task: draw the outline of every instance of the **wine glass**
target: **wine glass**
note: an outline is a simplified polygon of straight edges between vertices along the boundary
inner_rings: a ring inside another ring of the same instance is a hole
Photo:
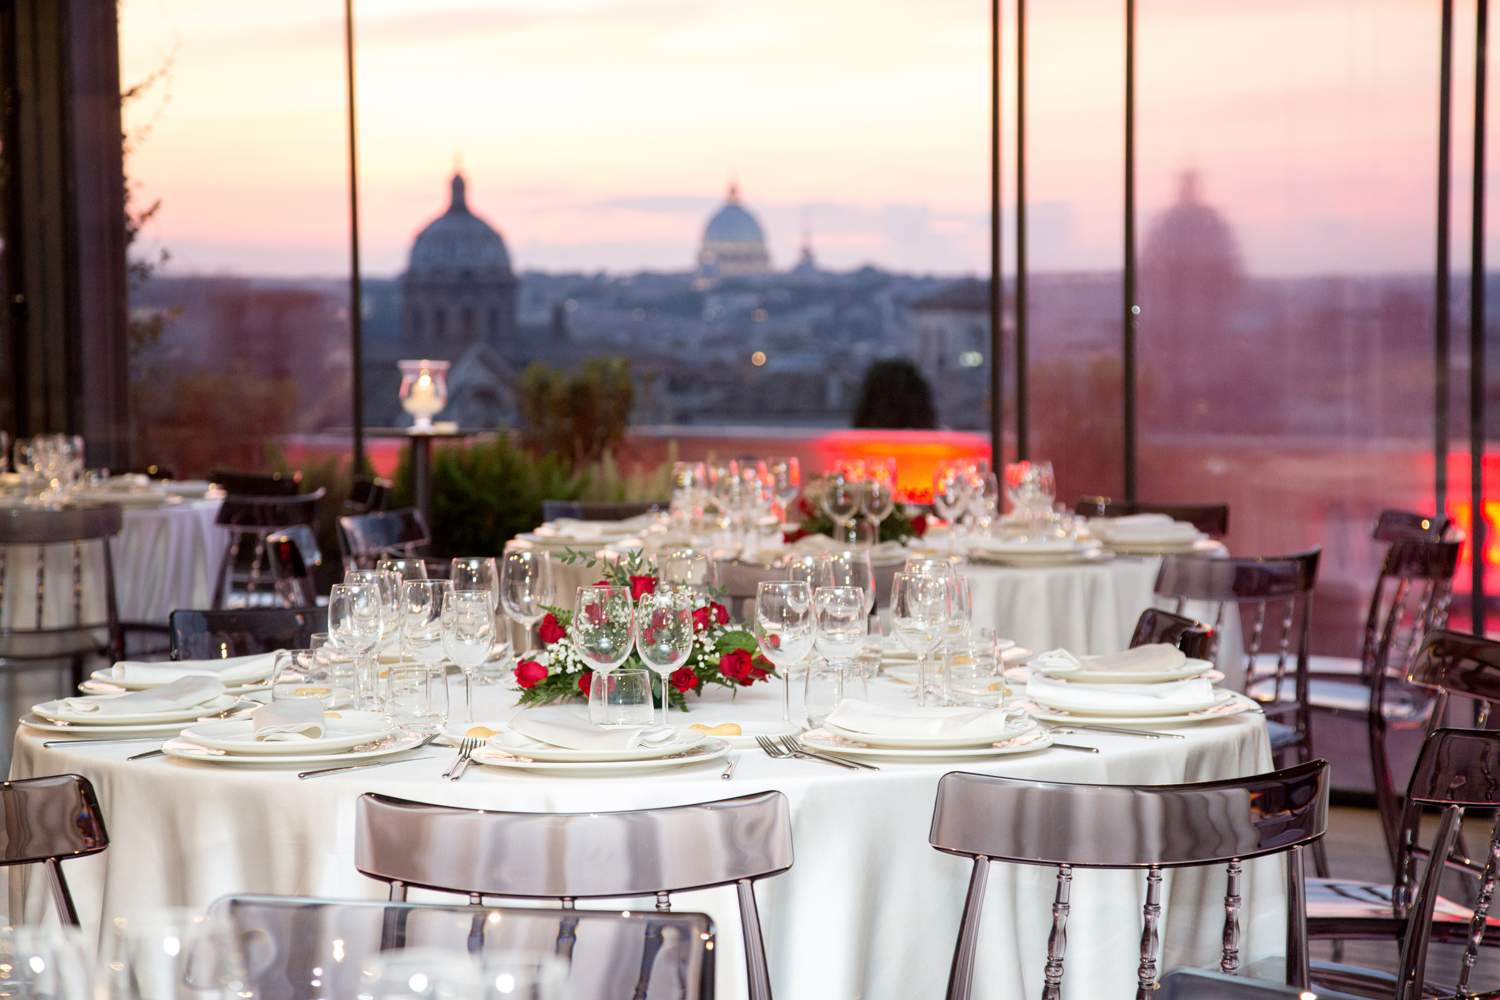
[[[822,499],[824,509],[835,523],[834,538],[843,541],[847,539],[847,523],[859,510],[864,485],[848,471],[840,470],[829,473],[825,478]]]
[[[633,650],[636,636],[634,607],[629,588],[605,585],[578,587],[569,637],[577,653],[596,674],[590,684],[589,703],[591,720],[600,725],[611,726],[606,695],[609,674],[625,662]]]
[[[767,460],[767,470],[771,480],[772,489],[784,508],[796,499],[801,481],[799,459],[793,455],[786,457],[774,457]]]
[[[662,724],[667,725],[668,701],[668,679],[671,673],[685,663],[692,650],[694,636],[692,612],[694,603],[691,593],[666,590],[642,595],[636,606],[637,637],[636,646],[640,659],[662,677]]]
[[[402,622],[400,605],[403,581],[397,574],[387,570],[370,570],[350,569],[345,572],[344,583],[364,583],[373,586],[379,595],[381,616],[381,634],[378,646],[380,650],[389,651],[391,647],[399,644]]]
[[[401,631],[404,652],[418,662],[428,666],[436,666],[445,657],[443,614],[455,593],[451,581],[426,580],[404,582]]]
[[[948,586],[950,577],[938,574],[899,573],[894,576],[891,605],[892,626],[898,638],[918,658],[918,683],[916,695],[919,705],[925,707],[932,687],[930,655],[946,636],[951,615]]]
[[[686,547],[672,547],[664,550],[656,555],[655,560],[660,583],[667,588],[685,588],[699,586],[717,590],[719,583],[716,561],[710,551]]]
[[[107,926],[99,963],[99,995],[132,1000],[219,1000],[249,994],[249,980],[236,933],[228,918],[220,913],[205,914],[185,909],[150,910],[140,917],[116,918]]]
[[[861,547],[831,551],[823,555],[819,562],[815,585],[819,587],[857,587],[862,591],[864,613],[867,618],[873,610],[876,597],[876,589],[870,551]]]
[[[950,614],[946,645],[950,648],[957,648],[967,645],[969,641],[972,621],[972,602],[968,577],[961,573],[954,573],[947,577]]]
[[[94,995],[90,987],[89,963],[93,949],[85,940],[82,932],[77,928],[31,925],[0,927],[0,959],[4,964],[3,992],[5,996],[33,1000],[87,1000]]]
[[[466,722],[471,725],[474,721],[472,687],[476,673],[488,658],[494,642],[495,620],[491,591],[455,589],[448,594],[442,610],[442,646],[448,658],[463,670],[465,681]]]
[[[806,658],[813,645],[815,626],[812,604],[812,589],[808,583],[800,581],[764,581],[758,583],[754,625],[755,633],[761,654],[778,668],[783,680],[783,721],[791,724],[790,701],[790,668]]]
[[[810,586],[817,586],[819,570],[822,562],[822,556],[813,554],[794,554],[787,558],[786,573],[786,578],[791,581],[805,582]]]
[[[861,502],[861,508],[866,516],[876,523],[875,541],[879,542],[879,526],[893,511],[895,502],[896,470],[894,459],[871,459],[866,464],[866,476]]]
[[[970,481],[966,464],[957,461],[941,466],[934,476],[933,504],[936,511],[949,526],[949,555],[962,551],[961,536],[964,530],[962,515],[967,513],[970,495]]]
[[[336,584],[330,591],[328,610],[329,641],[339,650],[355,659],[355,699],[357,708],[379,710],[380,701],[374,651],[381,641],[382,619],[380,595],[375,586],[368,583]]]
[[[546,607],[553,602],[553,574],[549,552],[525,549],[513,549],[505,553],[501,571],[501,600],[507,615],[526,629],[527,648],[530,649],[530,629],[547,614]]]
[[[863,592],[857,587],[845,586],[820,586],[814,591],[815,647],[837,672],[841,681],[845,678],[861,648],[867,621]],[[826,717],[828,711],[818,711],[804,699],[810,717],[815,714]],[[839,683],[834,702],[842,695],[843,683]],[[833,706],[819,705],[819,709],[826,708],[830,711]]]
[[[971,499],[971,509],[980,531],[986,536],[991,535],[999,517],[1000,488],[998,478],[995,473],[986,471],[977,473]]]
[[[450,580],[457,591],[481,591],[490,594],[492,611],[498,607],[500,583],[498,570],[495,559],[491,557],[460,557],[451,559]]]
[[[394,573],[403,581],[428,579],[425,560],[418,558],[400,558],[387,557],[379,559],[375,567],[380,570]]]

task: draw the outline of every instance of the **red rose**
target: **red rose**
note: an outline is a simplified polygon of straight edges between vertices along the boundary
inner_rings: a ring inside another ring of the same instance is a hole
[[[553,614],[547,613],[538,627],[539,638],[544,645],[550,645],[566,637],[566,631]]]
[[[604,579],[600,579],[593,585],[602,587],[613,586],[610,580]]]
[[[585,606],[583,610],[586,618],[591,625],[598,626],[602,626],[605,620],[603,607],[601,603],[593,603]]]
[[[692,614],[694,631],[703,631],[710,627],[713,622],[713,613],[710,607],[705,606],[694,610]]]
[[[793,531],[787,532],[783,532],[783,539],[785,544],[793,544],[807,535],[807,531],[799,526]]]
[[[752,655],[746,650],[741,649],[732,651],[721,656],[718,666],[721,673],[728,678],[742,681],[751,677],[752,669]]]
[[[547,667],[533,660],[523,660],[518,663],[514,673],[518,685],[524,688],[530,688],[547,677],[549,672]]]
[[[729,620],[729,615],[726,607],[717,603],[711,603],[710,606],[713,612],[715,624],[722,625],[728,624]]]
[[[927,529],[927,520],[926,515],[919,514],[911,519],[910,524],[917,537],[924,537]]]
[[[685,693],[696,688],[700,682],[695,672],[690,667],[680,667],[670,675],[670,682],[673,688],[679,692]]]
[[[638,601],[642,595],[656,593],[657,579],[651,576],[643,575],[629,576],[629,582],[632,599]]]
[[[772,668],[772,664],[762,656],[757,655],[752,658],[751,667],[752,679],[756,681],[765,680]]]
[[[591,684],[594,675],[592,671],[585,671],[580,677],[578,683],[579,688],[583,695],[587,697],[591,692]]]

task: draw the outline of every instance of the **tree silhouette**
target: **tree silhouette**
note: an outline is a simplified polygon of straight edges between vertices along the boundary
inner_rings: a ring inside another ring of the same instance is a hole
[[[930,386],[914,363],[904,358],[876,360],[866,369],[853,418],[854,428],[915,429],[932,429],[937,424]]]

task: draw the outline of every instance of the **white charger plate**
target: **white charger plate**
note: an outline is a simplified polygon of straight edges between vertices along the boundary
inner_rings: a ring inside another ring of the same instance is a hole
[[[215,764],[248,767],[280,767],[291,765],[343,763],[361,761],[401,753],[416,747],[425,737],[418,735],[405,735],[392,740],[383,741],[382,745],[371,749],[311,755],[259,756],[232,754],[213,748],[204,747],[181,737],[166,741],[161,748],[167,756]]]
[[[1135,726],[1192,724],[1261,710],[1260,704],[1245,696],[1234,692],[1227,692],[1228,698],[1206,709],[1173,715],[1135,716],[1117,716],[1087,715],[1050,709],[1032,702],[1022,701],[1015,703],[1025,708],[1033,718],[1046,722],[1087,724],[1091,722],[1110,725],[1130,725]]]
[[[1040,727],[1033,725],[1025,731],[993,745],[953,749],[926,749],[877,747],[840,738],[821,739],[813,735],[817,729],[799,736],[799,742],[810,749],[853,756],[894,758],[915,761],[940,760],[956,758],[989,757],[1036,751],[1049,747],[1053,742],[1051,734]]]
[[[736,749],[758,749],[757,736],[777,739],[787,736],[796,736],[802,729],[797,724],[779,721],[771,722],[738,722],[743,733],[737,736],[732,735],[702,734],[709,738],[724,741]]]
[[[1160,710],[1155,710],[1138,703],[1133,705],[1123,705],[1119,707],[1098,707],[1086,710],[1048,704],[1026,691],[1026,699],[1041,705],[1049,711],[1068,713],[1076,718],[1085,717],[1109,718],[1118,716],[1149,717],[1176,716],[1210,709],[1223,704],[1232,698],[1233,692],[1214,689],[1214,698],[1211,702],[1173,705],[1162,705]]]
[[[116,682],[91,678],[79,684],[79,691],[86,695],[102,695],[127,693],[132,690],[146,690],[163,685],[127,688]],[[224,694],[243,695],[258,692],[270,692],[270,681],[269,676],[266,680],[246,684],[226,686]]]
[[[18,720],[20,724],[38,732],[84,740],[106,738],[152,738],[156,737],[169,738],[178,735],[182,728],[182,723],[146,725],[111,725],[87,726],[57,723],[28,714]]]
[[[1015,738],[1034,727],[1033,721],[1022,714],[1019,718],[1013,719],[1002,728],[991,732],[958,737],[910,737],[875,735],[846,729],[825,720],[821,728],[838,738],[885,749],[926,750],[944,750],[965,749],[991,745]]]
[[[62,707],[62,700],[49,701],[33,706],[31,710],[34,715],[53,721],[67,722],[92,728],[97,725],[140,725],[196,722],[207,716],[223,711],[239,701],[235,695],[224,694],[204,703],[189,708],[163,712],[102,715],[98,714],[69,712]]]
[[[472,761],[489,766],[547,773],[605,776],[647,772],[687,766],[721,759],[731,751],[730,743],[714,738],[708,738],[689,750],[672,756],[638,760],[592,761],[546,761],[512,755],[498,751],[486,745],[475,750],[472,755]]]
[[[626,762],[650,760],[669,756],[687,751],[711,739],[698,732],[678,730],[672,743],[654,747],[641,747],[630,750],[580,750],[554,746],[530,740],[526,745],[514,747],[497,747],[487,744],[488,748],[500,754],[526,757],[536,761],[554,762],[597,763]]]
[[[1093,671],[1081,668],[1054,667],[1033,663],[1032,669],[1048,677],[1075,683],[1097,684],[1106,683],[1132,684],[1137,683],[1159,683],[1193,678],[1214,670],[1214,664],[1209,661],[1189,658],[1181,667],[1171,670],[1144,672]]]
[[[92,682],[129,691],[148,690],[162,686],[170,681],[148,682],[119,680],[112,676],[112,667],[92,672]],[[236,693],[270,685],[272,671],[268,671],[263,677],[245,679],[233,685],[226,684],[226,693]],[[206,674],[202,675],[183,675],[186,676],[213,676]],[[91,681],[85,681],[88,685]]]
[[[400,732],[382,714],[370,712],[340,713],[343,717],[325,720],[325,736],[315,740],[275,741],[258,741],[253,740],[254,724],[249,718],[196,724],[181,731],[181,738],[211,749],[220,749],[235,755],[274,757],[322,755],[345,752],[356,746],[385,738]]]

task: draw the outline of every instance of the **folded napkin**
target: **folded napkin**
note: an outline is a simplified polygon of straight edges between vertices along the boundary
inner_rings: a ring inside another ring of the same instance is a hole
[[[275,742],[316,740],[323,737],[325,730],[324,708],[320,699],[311,697],[286,699],[272,702],[255,709],[250,716],[254,740]]]
[[[603,728],[560,706],[546,706],[520,711],[510,722],[511,731],[535,741],[562,748],[591,751],[630,750],[670,745],[677,739],[676,731],[668,727],[637,727]],[[502,737],[491,737],[500,749],[509,751],[515,747],[505,745]]]
[[[1112,519],[1095,519],[1090,521],[1091,532],[1103,540],[1121,543],[1135,542],[1139,544],[1192,542],[1202,535],[1190,522],[1175,521],[1165,514],[1142,514]]]
[[[1038,555],[1064,554],[1074,552],[1085,546],[1075,537],[1069,536],[1062,538],[1048,538],[1026,539],[983,537],[974,537],[966,540],[970,548],[999,554]]]
[[[905,708],[892,708],[854,699],[844,699],[827,717],[827,721],[844,730],[880,736],[901,737],[948,737],[981,736],[1003,731],[1016,717],[1016,713],[1002,709],[953,707]]]
[[[108,716],[162,713],[188,709],[211,701],[224,693],[225,685],[218,679],[211,677],[185,677],[151,689],[118,696],[93,696],[65,698],[62,702],[63,708],[72,713]]]
[[[1097,712],[1101,709],[1119,713],[1134,706],[1149,712],[1158,712],[1168,709],[1184,712],[1200,710],[1215,704],[1220,697],[1208,679],[1200,678],[1154,684],[1079,684],[1034,673],[1027,683],[1026,695],[1029,700],[1051,708],[1084,713]]]
[[[1135,647],[1122,652],[1097,656],[1077,656],[1064,649],[1056,649],[1038,655],[1033,661],[1033,666],[1061,670],[1107,671],[1124,675],[1132,673],[1151,673],[1176,669],[1186,663],[1185,653],[1170,645],[1159,643]]]
[[[268,653],[218,659],[188,660],[160,662],[145,662],[123,661],[115,663],[111,672],[113,679],[134,683],[166,684],[184,677],[215,677],[227,685],[238,685],[265,678],[273,671],[278,650]]]

